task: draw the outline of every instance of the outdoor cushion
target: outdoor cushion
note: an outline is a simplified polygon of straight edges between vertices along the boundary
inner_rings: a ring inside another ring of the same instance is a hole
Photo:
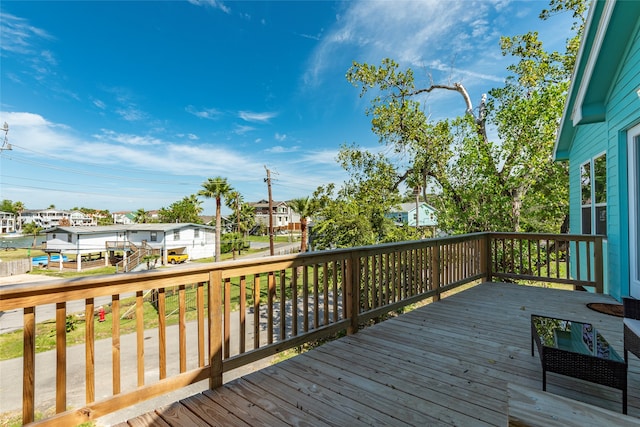
[[[640,336],[640,320],[633,319],[629,318],[624,318],[623,322],[631,331],[632,332],[638,336]]]

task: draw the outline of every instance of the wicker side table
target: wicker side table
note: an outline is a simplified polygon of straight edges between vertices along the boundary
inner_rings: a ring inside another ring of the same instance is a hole
[[[534,343],[538,350],[542,366],[542,372],[543,390],[546,390],[546,373],[551,372],[576,378],[622,390],[622,413],[627,414],[627,365],[592,324],[536,315],[531,315],[531,352],[534,356]]]

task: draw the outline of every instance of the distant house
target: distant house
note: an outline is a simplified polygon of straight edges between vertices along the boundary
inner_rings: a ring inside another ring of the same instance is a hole
[[[272,201],[272,209],[271,211],[273,227],[274,231],[285,231],[300,230],[300,216],[289,207],[286,201]],[[261,200],[250,204],[255,210],[255,219],[257,224],[267,227],[269,227],[269,219],[270,213],[268,200]]]
[[[385,215],[385,216],[394,220],[399,225],[407,225],[411,227],[416,227],[416,216],[419,227],[434,227],[437,225],[436,214],[436,210],[431,206],[423,202],[420,202],[416,211],[416,203],[403,203],[398,206]]]
[[[118,224],[125,225],[133,224],[136,222],[134,221],[135,215],[130,211],[122,211],[118,212],[113,212],[112,215],[112,219],[114,224]]]
[[[640,15],[640,1],[593,0],[591,4],[554,152],[555,160],[569,161],[570,195],[570,232],[577,234],[597,234],[605,236],[604,291],[617,299],[630,295],[640,299],[640,25],[638,19]]]
[[[16,221],[14,213],[8,212],[0,211],[0,234],[14,233],[16,230]]]
[[[61,221],[68,220],[68,223],[72,226],[97,226],[97,218],[93,216],[87,215],[79,211],[68,211],[52,209],[45,209],[43,210],[26,210],[21,213],[21,225],[29,223],[33,223],[38,226],[44,229],[48,229],[59,225]]]
[[[122,253],[124,260],[117,260],[125,266],[127,260],[140,259],[136,258],[136,254],[144,253],[150,255],[157,255],[162,264],[166,264],[169,252],[189,254],[189,259],[196,259],[210,257],[214,254],[215,246],[215,234],[213,228],[204,225],[188,223],[149,223],[145,224],[118,225],[89,227],[57,227],[47,231],[46,252],[70,256],[76,259],[75,267],[78,271],[82,270],[83,259],[100,259],[105,266],[114,263],[115,253]],[[136,267],[128,265],[127,271]]]

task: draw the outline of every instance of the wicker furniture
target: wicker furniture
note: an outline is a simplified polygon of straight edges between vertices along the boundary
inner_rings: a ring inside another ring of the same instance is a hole
[[[595,328],[592,324],[536,315],[531,315],[531,335],[532,339],[531,352],[534,356],[534,342],[537,347],[542,366],[543,388],[546,392],[546,372],[552,372],[615,388],[622,391],[622,413],[627,414],[627,363],[616,352]]]
[[[624,318],[623,322],[624,328],[624,356],[625,362],[628,362],[628,352],[632,352],[635,356],[640,358],[640,300],[629,298],[623,298],[624,314]]]

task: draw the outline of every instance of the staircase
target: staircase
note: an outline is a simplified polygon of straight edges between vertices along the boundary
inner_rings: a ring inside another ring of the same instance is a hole
[[[157,255],[159,256],[158,250],[155,250],[144,241],[140,247],[128,241],[129,245],[130,254],[121,261],[116,264],[118,272],[124,273],[134,271],[144,263],[146,262],[149,256]]]

